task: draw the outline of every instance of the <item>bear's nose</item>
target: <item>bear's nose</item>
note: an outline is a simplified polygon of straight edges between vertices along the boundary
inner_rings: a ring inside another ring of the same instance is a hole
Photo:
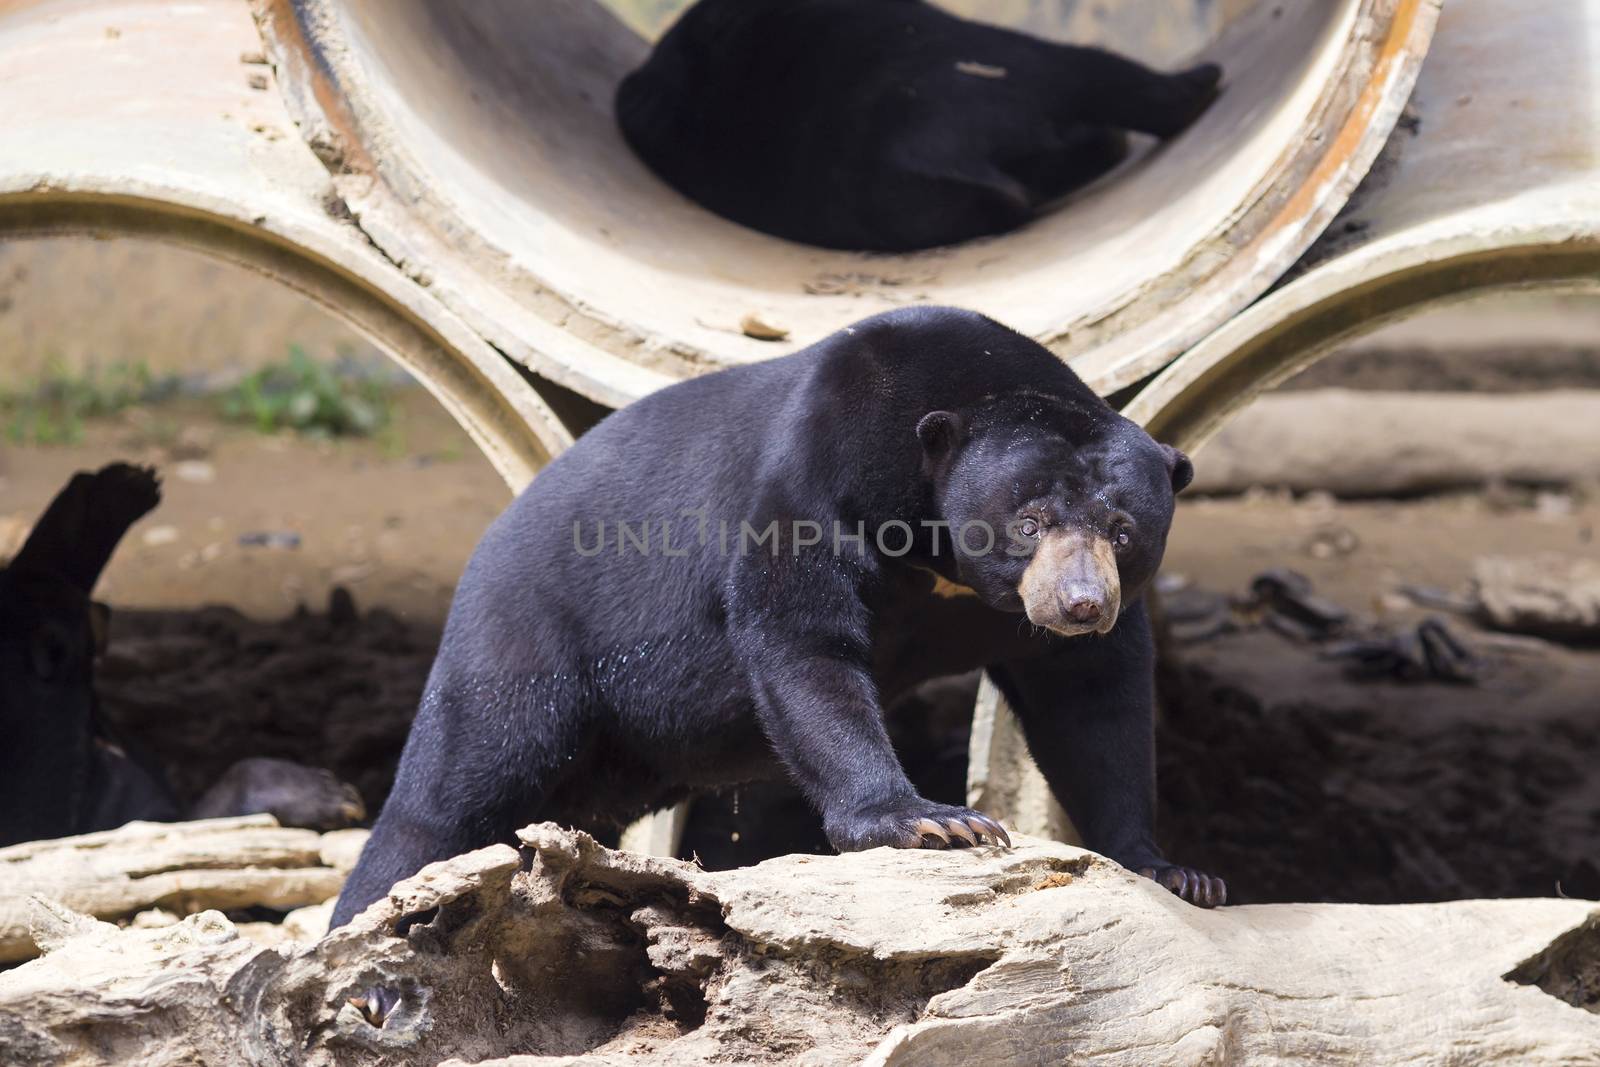
[[[1084,598],[1072,600],[1069,605],[1068,614],[1073,621],[1085,625],[1092,625],[1098,623],[1102,614],[1102,608],[1096,600]]]

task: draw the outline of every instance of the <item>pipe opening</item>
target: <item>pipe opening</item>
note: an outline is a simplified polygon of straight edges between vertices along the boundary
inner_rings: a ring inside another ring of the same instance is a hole
[[[529,311],[608,353],[674,377],[790,351],[870,313],[912,301],[974,307],[1045,341],[1104,389],[1126,384],[1147,373],[1270,284],[1339,205],[1386,134],[1410,81],[1395,71],[1420,58],[1430,24],[1416,4],[1354,0],[1146,0],[1101,13],[1087,3],[982,5],[984,17],[1054,37],[1109,47],[1166,70],[1210,59],[1226,70],[1224,94],[1191,128],[1167,143],[1143,139],[1131,160],[1014,233],[920,253],[885,255],[825,251],[770,238],[719,218],[677,194],[635,158],[618,133],[611,111],[615,87],[649,52],[642,30],[660,27],[672,6],[562,0],[533,7],[505,0],[450,5],[426,0],[294,0],[300,31],[340,93],[347,165],[375,171],[396,195],[409,223],[420,221],[453,262],[430,255],[429,271],[462,286],[455,299],[496,344],[534,344],[512,324]],[[391,217],[367,228],[391,254],[420,244]],[[747,337],[741,325],[752,315],[786,334],[778,341]],[[472,290],[482,284],[511,296],[515,310]],[[578,366],[572,385],[605,400]]]

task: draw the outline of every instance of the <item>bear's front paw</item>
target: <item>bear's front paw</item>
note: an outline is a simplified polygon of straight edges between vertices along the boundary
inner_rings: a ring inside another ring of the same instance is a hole
[[[1140,868],[1139,874],[1155,881],[1186,901],[1202,908],[1213,908],[1226,903],[1227,891],[1223,880],[1191,868],[1168,865]]]
[[[1008,834],[999,823],[969,808],[940,804],[915,796],[867,806],[828,820],[826,829],[830,842],[841,852],[862,850],[882,846],[901,848],[933,848],[970,847],[984,842],[1011,845]]]

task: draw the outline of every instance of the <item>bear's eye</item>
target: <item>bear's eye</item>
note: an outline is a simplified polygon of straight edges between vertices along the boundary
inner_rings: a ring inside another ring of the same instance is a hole
[[[1117,549],[1122,549],[1127,547],[1131,542],[1131,535],[1126,528],[1119,528],[1113,532],[1112,538],[1114,545]]]
[[[1034,537],[1038,536],[1040,529],[1040,525],[1038,521],[1031,517],[1021,519],[1019,526],[1019,530],[1022,535],[1026,537]]]

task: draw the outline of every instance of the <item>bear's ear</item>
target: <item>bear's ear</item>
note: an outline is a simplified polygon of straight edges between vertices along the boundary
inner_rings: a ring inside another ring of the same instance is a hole
[[[1192,463],[1185,453],[1169,445],[1162,444],[1161,447],[1165,455],[1174,494],[1179,493],[1193,481],[1194,469]]]
[[[950,411],[938,410],[927,414],[917,423],[916,432],[923,449],[925,460],[925,468],[931,472],[938,469],[954,451],[960,440],[964,427],[960,416]]]

